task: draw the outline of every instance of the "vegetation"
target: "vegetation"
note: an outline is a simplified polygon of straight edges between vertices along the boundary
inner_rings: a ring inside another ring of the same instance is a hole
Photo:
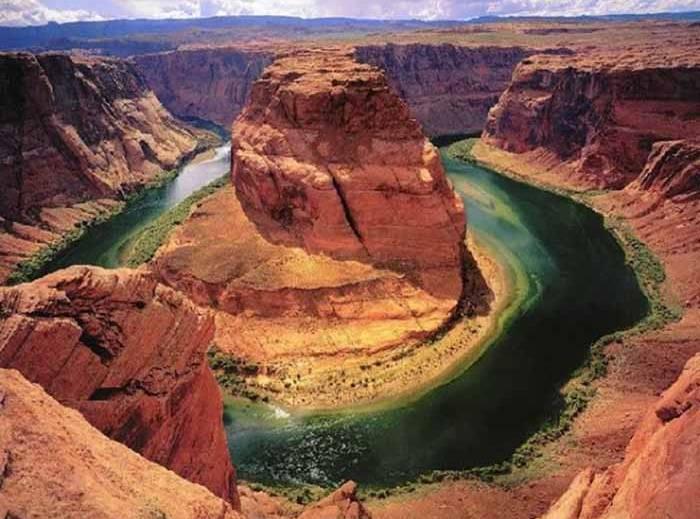
[[[307,505],[317,501],[325,497],[330,493],[330,489],[314,485],[287,486],[283,485],[268,485],[243,481],[239,483],[246,485],[255,491],[262,491],[274,497],[280,496],[285,498],[294,503],[301,505]]]
[[[103,211],[93,219],[82,223],[72,230],[64,235],[58,240],[42,248],[28,258],[17,265],[6,281],[7,285],[14,285],[31,281],[45,274],[46,266],[55,260],[60,253],[83,236],[87,229],[95,225],[105,222],[123,209],[124,205],[122,204],[113,209]]]
[[[130,267],[136,267],[152,259],[158,249],[167,239],[175,226],[183,222],[189,215],[193,206],[225,185],[229,177],[225,175],[192,194],[176,206],[163,214],[142,230],[131,246],[125,257],[125,264]]]
[[[246,381],[246,377],[257,374],[259,370],[259,366],[244,359],[238,358],[223,352],[214,344],[208,351],[208,361],[217,381],[224,391],[228,394],[247,398],[253,401],[260,399],[259,395],[247,386]]]

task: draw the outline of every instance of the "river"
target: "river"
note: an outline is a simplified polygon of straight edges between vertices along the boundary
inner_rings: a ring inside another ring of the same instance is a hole
[[[241,479],[276,484],[310,483],[331,486],[349,478],[372,485],[396,485],[432,470],[464,469],[498,462],[506,459],[563,404],[558,389],[584,361],[593,343],[605,334],[631,326],[647,313],[647,302],[626,262],[622,250],[596,213],[568,199],[515,181],[483,168],[447,158],[443,151],[443,163],[458,192],[464,197],[468,212],[468,232],[484,243],[505,263],[513,278],[517,307],[511,308],[508,323],[492,341],[477,362],[461,374],[418,399],[387,410],[315,415],[299,415],[263,404],[228,402],[225,417],[232,456]],[[217,149],[214,159],[186,165],[178,177],[163,187],[149,190],[126,206],[126,210],[104,224],[95,226],[50,265],[47,271],[73,264],[90,264],[112,267],[120,266],[122,255],[139,231],[188,195],[229,171],[230,151],[226,146]]]

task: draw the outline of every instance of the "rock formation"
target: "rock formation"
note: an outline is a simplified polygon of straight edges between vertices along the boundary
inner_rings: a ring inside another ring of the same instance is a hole
[[[109,439],[91,425],[77,412],[61,405],[38,386],[30,383],[15,370],[0,369],[0,517],[9,518],[77,519],[82,518],[109,519],[166,517],[170,519],[242,519],[241,515],[233,510],[231,506],[201,486],[186,481],[167,469],[148,461],[124,446]]]
[[[312,253],[324,253],[340,259],[356,259],[403,273],[433,295],[456,300],[461,296],[465,227],[464,206],[447,180],[436,149],[427,141],[405,103],[389,88],[383,75],[377,68],[357,63],[346,50],[312,50],[293,52],[277,59],[254,86],[250,103],[234,125],[234,158],[233,181],[244,209],[263,234],[273,242],[301,246]]]
[[[198,141],[193,134],[172,118],[159,102],[132,65],[122,61],[55,54],[0,53],[0,74],[4,79],[0,88],[0,249],[0,280],[4,279],[16,264],[42,246],[56,241],[65,233],[115,206],[115,200],[151,181],[164,171],[173,168],[182,158],[194,151]]]
[[[160,100],[171,112],[180,116],[195,117],[215,122],[228,128],[243,108],[247,100],[253,83],[261,75],[264,68],[271,62],[273,54],[269,51],[234,47],[216,47],[218,48],[184,49],[170,52],[137,56],[132,59]]]
[[[661,141],[654,144],[648,158],[644,168],[638,178],[630,187],[634,189],[652,191],[665,198],[679,197],[685,199],[696,199],[700,193],[700,140],[679,140],[677,141]]]
[[[627,449],[625,459],[619,464],[599,473],[589,469],[582,472],[574,481],[568,490],[544,517],[548,519],[609,519],[623,517],[631,519],[649,519],[663,517],[690,519],[697,517],[700,488],[700,462],[696,454],[700,448],[700,354],[689,361],[680,377],[661,397],[639,426]]]
[[[311,506],[307,507],[298,519],[324,519],[328,518],[341,519],[371,519],[371,516],[356,496],[357,485],[352,481],[348,481],[337,490],[325,498]]]
[[[474,342],[486,329],[487,309],[472,318],[470,329],[475,333],[452,348],[419,348],[455,317],[464,299],[486,301],[492,296],[465,248],[465,218],[462,202],[448,183],[436,149],[426,140],[404,102],[389,88],[380,70],[354,61],[351,49],[293,51],[276,59],[253,88],[250,103],[234,124],[233,184],[202,202],[155,257],[152,266],[164,282],[185,292],[196,302],[216,309],[216,343],[223,353],[256,367],[236,373],[234,381],[246,381],[242,390],[294,406],[319,407],[364,402],[407,390],[407,386],[439,376],[453,355]]]
[[[431,136],[480,132],[483,128],[488,111],[496,102],[509,83],[515,66],[531,52],[519,47],[462,47],[449,44],[415,44],[397,44],[358,46],[355,53],[358,61],[376,66],[384,71],[390,85],[407,103],[427,134]]]
[[[60,402],[81,412],[89,422],[108,436],[130,447],[150,460],[161,464],[237,505],[235,474],[231,464],[222,423],[222,401],[219,389],[206,362],[205,354],[213,334],[213,320],[181,294],[160,284],[146,271],[110,270],[88,267],[74,267],[55,273],[29,284],[0,289],[0,367],[17,369],[29,380],[41,385]]]
[[[685,55],[675,60],[670,57],[655,61],[653,56],[639,56],[632,62],[621,60],[619,54],[606,55],[602,53],[593,56],[582,53],[578,57],[566,56],[540,55],[524,60],[515,70],[512,83],[489,114],[483,136],[487,143],[511,152],[521,153],[541,151],[552,157],[565,175],[588,187],[620,188],[632,181],[639,175],[655,142],[676,140],[700,134],[700,118],[697,111],[700,100],[700,67]],[[545,167],[547,162],[541,156],[538,161]]]

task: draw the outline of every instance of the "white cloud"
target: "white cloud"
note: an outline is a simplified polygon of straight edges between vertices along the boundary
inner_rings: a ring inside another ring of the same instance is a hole
[[[392,0],[150,0],[97,0],[92,3],[88,0],[42,0],[0,0],[0,25],[34,25],[54,21],[63,22],[67,21],[99,19],[100,15],[110,18],[185,18],[205,16],[240,15],[281,15],[309,17],[342,16],[360,18],[393,19],[401,18],[436,19],[464,19],[488,14],[509,15],[597,15],[613,13],[644,13],[666,11],[685,11],[700,10],[700,0]],[[46,7],[45,3],[50,3],[54,8]],[[62,4],[74,8],[60,8]]]
[[[48,8],[36,0],[0,0],[0,26],[9,26],[42,25],[51,21],[60,22],[67,22],[83,20],[97,20],[102,19],[100,15],[94,12],[80,9],[76,10],[54,9]]]

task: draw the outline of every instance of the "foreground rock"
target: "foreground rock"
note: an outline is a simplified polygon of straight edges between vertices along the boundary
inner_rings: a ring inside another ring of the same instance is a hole
[[[357,498],[356,493],[357,487],[356,483],[349,481],[342,486],[330,495],[309,507],[299,516],[299,519],[371,519],[371,515]]]
[[[346,50],[311,50],[293,52],[276,60],[254,86],[249,105],[234,125],[234,161],[233,178],[239,199],[250,218],[267,238],[276,243],[300,246],[313,253],[324,253],[340,259],[355,259],[400,272],[433,295],[457,301],[462,291],[462,268],[464,253],[465,221],[463,203],[448,183],[436,149],[427,141],[405,103],[390,90],[383,75],[378,69],[357,63]]]
[[[117,199],[152,181],[161,173],[174,167],[183,158],[194,151],[198,142],[194,134],[173,119],[160,103],[133,66],[122,61],[53,54],[0,54],[0,75],[7,79],[0,98],[0,244],[0,282],[4,279],[17,263],[76,227],[114,209]]]
[[[110,271],[87,267],[74,267],[47,276],[30,284],[0,289],[0,367],[17,369],[29,380],[39,384],[60,402],[81,412],[90,423],[112,438],[194,482],[204,485],[217,495],[238,505],[235,475],[230,460],[222,423],[222,402],[219,389],[206,362],[205,355],[213,334],[213,320],[182,295],[160,284],[148,272],[117,270]]]
[[[691,519],[697,517],[700,488],[700,462],[696,454],[700,448],[700,356],[695,356],[687,364],[679,379],[663,394],[656,405],[643,419],[629,445],[623,462],[600,473],[587,469],[576,478],[569,489],[544,517],[548,519],[609,519],[621,517],[636,519],[671,517],[679,519]]]
[[[148,461],[124,446],[109,439],[91,425],[78,413],[61,405],[38,386],[30,383],[16,371],[0,369],[0,517],[15,518],[72,519],[93,518],[108,519],[166,517],[170,519],[243,519],[228,504],[201,486],[188,482],[167,469]]]
[[[521,47],[463,47],[450,44],[416,44],[396,44],[357,46],[356,51],[358,61],[376,66],[384,71],[390,85],[410,107],[414,115],[428,136],[439,136],[482,132],[488,111],[498,100],[503,91],[508,87],[514,67],[531,52]]]
[[[631,59],[621,59],[619,54],[601,53],[581,53],[577,57],[567,56],[538,55],[523,61],[516,69],[512,82],[495,107],[490,111],[484,132],[484,140],[489,144],[511,152],[529,154],[535,163],[579,187],[621,188],[638,177],[655,142],[677,140],[700,134],[700,119],[696,113],[700,99],[700,66],[690,53],[674,52],[661,56],[644,51]]]

